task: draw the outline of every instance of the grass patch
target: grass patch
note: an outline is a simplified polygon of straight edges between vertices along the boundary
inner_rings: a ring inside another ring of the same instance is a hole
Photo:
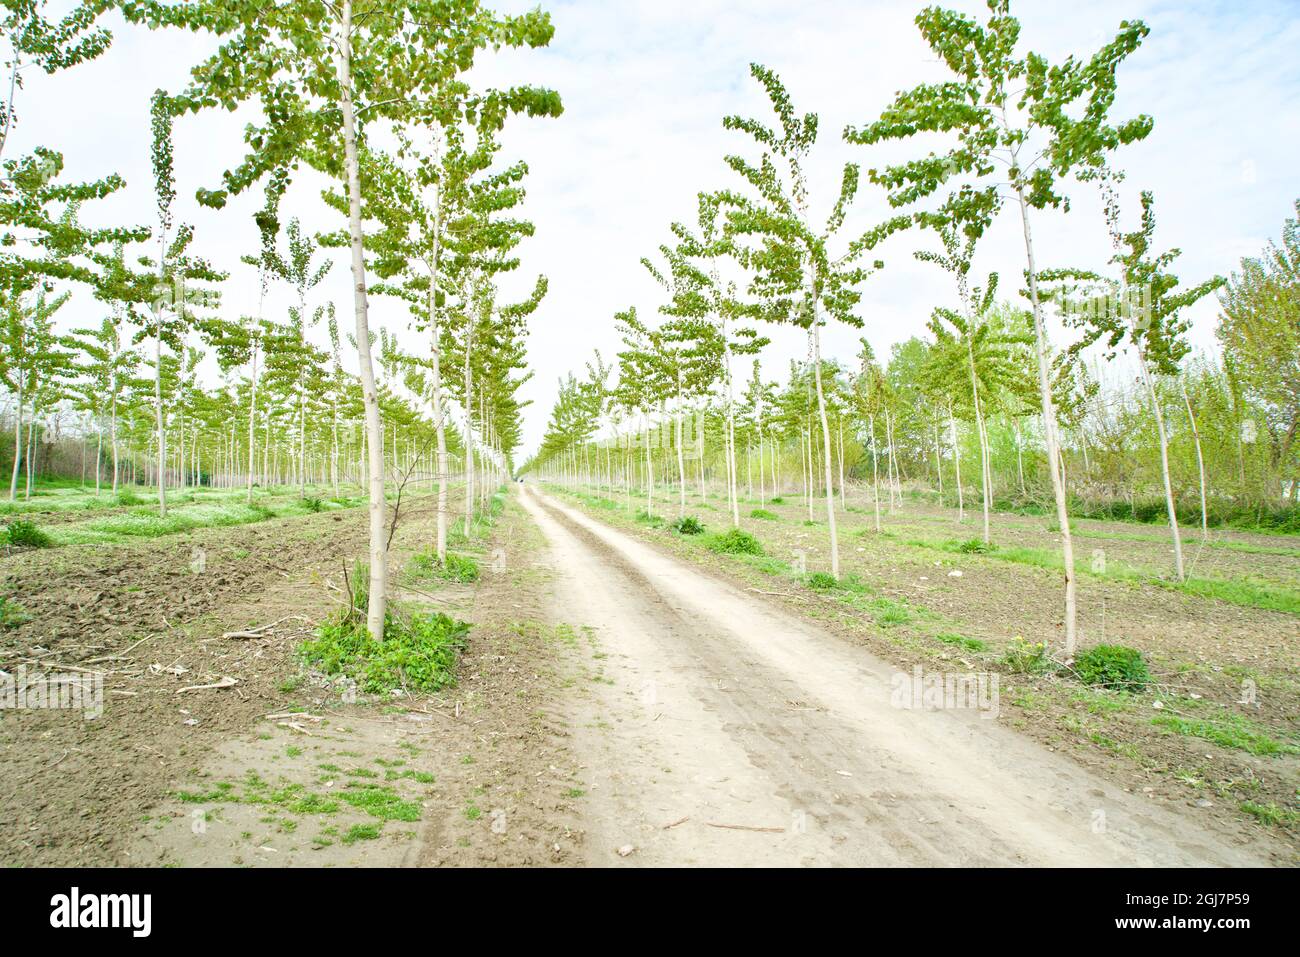
[[[1274,803],[1263,804],[1248,800],[1240,803],[1240,809],[1254,817],[1262,824],[1272,827],[1293,827],[1300,824],[1300,812],[1290,809],[1282,808]]]
[[[1030,642],[1017,635],[1003,654],[1002,663],[1011,672],[1017,674],[1033,674],[1048,670],[1051,664],[1045,642]]]
[[[761,508],[755,508],[750,513],[750,517],[757,519],[769,521],[779,521],[779,516],[769,510]]]
[[[1294,746],[1276,741],[1244,717],[1234,714],[1229,714],[1219,719],[1190,719],[1175,715],[1160,715],[1152,720],[1152,724],[1166,731],[1209,741],[1226,749],[1239,750],[1260,756],[1270,756],[1296,753],[1300,750]]]
[[[893,627],[911,622],[913,617],[911,611],[906,604],[887,598],[877,598],[868,604],[876,624],[882,627]]]
[[[339,793],[339,799],[377,818],[384,820],[399,820],[409,822],[414,822],[420,819],[421,808],[418,803],[404,800],[390,788],[378,785],[365,785],[355,784],[348,787]]]
[[[444,561],[439,562],[436,555],[421,553],[414,556],[411,561],[411,569],[418,577],[437,577],[447,580],[462,583],[472,583],[480,578],[480,570],[476,561],[470,557],[448,552]]]
[[[987,650],[987,644],[980,640],[953,633],[942,633],[935,636],[936,640],[949,645],[973,652],[982,652]]]
[[[382,823],[354,824],[340,839],[344,845],[350,845],[365,840],[374,840],[379,838],[383,827]]]

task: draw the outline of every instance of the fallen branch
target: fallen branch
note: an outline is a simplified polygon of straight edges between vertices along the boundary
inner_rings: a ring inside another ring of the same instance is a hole
[[[709,822],[705,822],[708,826],[717,828],[766,833],[784,833],[786,829],[783,827],[765,827]]]
[[[205,690],[218,690],[233,687],[238,683],[238,679],[228,676],[224,676],[217,682],[208,684],[189,686],[183,687],[177,690],[176,694],[180,694],[192,691]]]
[[[314,722],[320,722],[325,720],[324,716],[319,716],[301,712],[283,712],[264,715],[264,719],[269,720],[289,719],[289,718],[310,720]]]

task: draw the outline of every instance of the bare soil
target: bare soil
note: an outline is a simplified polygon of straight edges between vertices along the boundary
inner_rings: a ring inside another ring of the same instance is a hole
[[[1287,745],[1297,741],[1296,617],[1213,601],[1154,586],[1085,577],[1081,586],[1086,646],[1105,639],[1139,647],[1153,663],[1158,685],[1144,696],[1105,694],[1058,676],[1001,674],[1002,723],[1146,801],[1170,807],[1237,843],[1258,845],[1265,859],[1295,861],[1296,833],[1286,828],[1266,827],[1239,809],[1245,801],[1294,809],[1298,766],[1295,754],[1259,755],[1159,728],[1152,719],[1170,713],[1193,718],[1237,712]],[[886,537],[870,531],[870,512],[841,513],[842,572],[868,583],[867,596],[850,598],[815,592],[789,571],[775,574],[770,559],[749,561],[707,552],[693,539],[631,521],[618,503],[588,497],[582,514],[603,521],[745,588],[751,601],[766,600],[906,670],[919,663],[928,669],[963,672],[998,668],[997,659],[1013,637],[1058,641],[1060,572],[973,555],[959,555],[905,546],[906,538],[969,538],[979,532],[934,509],[912,508],[885,518]],[[815,571],[829,566],[826,525],[805,525],[803,504],[767,505],[782,521],[744,520],[741,525],[761,538],[768,556]],[[1005,545],[1015,535],[1050,537],[1042,522],[1013,517],[1017,531],[1006,530],[999,515],[994,533]],[[717,531],[730,526],[722,509],[692,501],[687,508]],[[874,609],[880,601],[907,612],[903,624],[883,623]],[[988,642],[982,653],[937,640],[955,634]],[[1251,705],[1238,704],[1245,680],[1257,682],[1259,692]],[[1133,533],[1133,526],[1107,523],[1116,534]],[[1279,556],[1242,555],[1261,563],[1276,562]],[[676,516],[676,499],[660,505],[669,516]],[[1102,608],[1110,630],[1102,632]]]

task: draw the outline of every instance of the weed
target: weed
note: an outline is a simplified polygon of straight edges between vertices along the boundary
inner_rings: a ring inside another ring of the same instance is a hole
[[[1086,685],[1095,685],[1116,690],[1139,692],[1145,690],[1151,679],[1146,663],[1140,651],[1120,645],[1099,645],[1082,652],[1076,656],[1074,666],[1080,680]]]
[[[0,536],[0,544],[6,544],[12,547],[25,548],[43,548],[52,545],[52,539],[33,522],[27,520],[17,519],[4,526]]]
[[[30,621],[31,617],[21,605],[12,599],[5,596],[0,596],[0,630],[13,628]]]
[[[1040,642],[1029,642],[1021,636],[1015,636],[1001,659],[1005,667],[1014,674],[1032,674],[1048,670],[1051,663],[1047,655],[1046,643]]]
[[[750,517],[763,520],[771,521],[775,521],[779,520],[779,516],[773,512],[762,508],[755,508],[750,513]]]
[[[683,516],[672,523],[671,527],[676,533],[684,535],[698,535],[703,533],[705,529],[703,524],[694,516]]]
[[[753,535],[742,530],[733,528],[722,534],[710,536],[705,545],[715,552],[726,554],[763,555],[762,545]]]

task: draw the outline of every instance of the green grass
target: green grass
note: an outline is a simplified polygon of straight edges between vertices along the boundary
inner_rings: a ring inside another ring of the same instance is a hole
[[[974,652],[982,652],[987,650],[987,644],[981,640],[967,637],[956,633],[942,633],[934,636],[940,642]]]
[[[1246,718],[1235,714],[1227,714],[1220,719],[1190,719],[1175,715],[1160,715],[1152,720],[1153,725],[1169,732],[1202,739],[1228,749],[1244,751],[1255,755],[1264,756],[1300,753],[1300,749],[1291,744],[1279,742],[1270,737]]]
[[[352,784],[338,793],[339,799],[377,818],[384,820],[399,820],[409,822],[414,822],[420,819],[421,809],[419,803],[404,800],[390,788],[378,785]]]
[[[1280,807],[1274,803],[1263,804],[1248,800],[1240,803],[1240,809],[1254,817],[1262,824],[1273,827],[1292,827],[1300,825],[1300,811]]]
[[[674,532],[681,535],[688,535],[692,536],[702,534],[705,529],[703,524],[694,516],[688,516],[681,517],[672,523],[671,527]]]
[[[0,527],[0,546],[19,548],[44,548],[52,545],[53,541],[49,535],[38,527],[33,521],[22,519],[16,519]]]
[[[344,845],[350,845],[365,840],[374,840],[379,838],[383,827],[382,823],[354,824],[340,839]]]
[[[435,577],[461,583],[472,583],[480,578],[480,568],[473,558],[448,551],[444,562],[439,562],[436,555],[424,553],[417,554],[411,560],[411,571],[415,576],[424,578]]]
[[[775,513],[763,508],[755,508],[750,513],[750,517],[757,519],[769,521],[779,521],[779,516]]]
[[[1275,583],[1244,579],[1225,579],[1192,577],[1181,583],[1161,577],[1148,571],[1111,562],[1104,574],[1092,573],[1085,562],[1076,561],[1076,572],[1093,578],[1110,579],[1154,586],[1209,600],[1217,600],[1242,606],[1300,615],[1300,592]],[[1051,550],[1018,546],[1011,546],[984,553],[980,557],[1060,571],[1063,567],[1061,555]],[[904,542],[910,546],[964,555],[963,542],[908,539]]]
[[[5,596],[0,596],[0,630],[14,628],[31,620],[30,614],[17,602]]]

